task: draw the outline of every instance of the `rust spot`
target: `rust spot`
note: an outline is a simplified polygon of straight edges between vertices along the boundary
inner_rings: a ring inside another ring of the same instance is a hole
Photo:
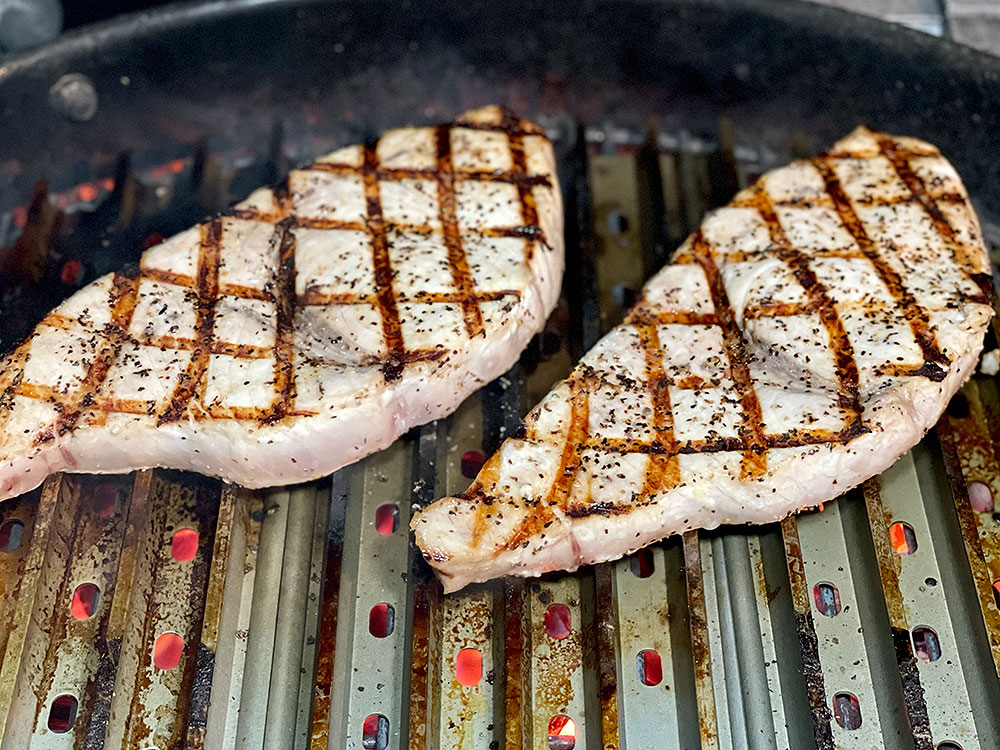
[[[336,635],[338,613],[342,547],[340,540],[331,535],[327,539],[326,564],[325,578],[317,639],[317,659],[313,693],[313,711],[310,747],[314,750],[326,750],[328,741]],[[414,627],[414,663],[419,657],[416,647],[419,599],[415,602]],[[416,694],[416,687],[411,696]]]
[[[689,609],[689,623],[691,636],[696,695],[698,706],[700,736],[703,744],[716,742],[718,735],[713,689],[713,681],[708,633],[707,613],[700,555],[699,536],[697,531],[688,531],[683,536],[684,565]]]
[[[523,746],[525,719],[523,713],[526,709],[523,699],[525,688],[524,655],[527,636],[524,609],[525,586],[523,578],[505,578],[503,583],[504,619],[504,668],[501,672],[505,699],[505,727],[504,732],[505,746],[509,748],[519,748]]]
[[[596,620],[596,654],[599,694],[601,705],[601,720],[602,750],[619,750],[619,720],[617,695],[618,689],[615,650],[616,637],[612,577],[613,573],[612,566],[608,564],[601,564],[594,568]]]
[[[973,510],[968,498],[967,481],[960,457],[964,434],[958,434],[952,426],[956,421],[946,416],[938,424],[937,431],[958,517],[966,552],[985,624],[990,637],[990,645],[995,665],[1000,674],[1000,615],[993,599],[993,582],[1000,577],[997,567],[1000,556],[1000,540],[994,528],[982,528],[980,518],[992,519],[991,514],[978,514]],[[973,394],[974,383],[967,387],[967,395]],[[977,400],[970,399],[970,406],[975,410]],[[977,420],[962,420],[966,422]]]

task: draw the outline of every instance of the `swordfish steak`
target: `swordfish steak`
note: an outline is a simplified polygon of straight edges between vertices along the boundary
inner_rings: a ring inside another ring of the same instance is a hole
[[[508,369],[555,305],[563,271],[562,213],[552,148],[539,127],[494,106],[470,112],[449,125],[391,130],[373,144],[340,149],[293,173],[276,189],[260,189],[232,209],[145,251],[137,275],[110,274],[88,285],[55,309],[0,365],[0,500],[32,489],[53,471],[122,472],[149,467],[186,468],[252,487],[288,484],[318,477],[384,447],[409,428],[448,414],[471,392]]]
[[[526,418],[523,433],[505,441],[464,495],[437,500],[412,521],[417,543],[449,591],[505,574],[529,576],[618,558],[667,535],[729,523],[765,523],[831,499],[886,468],[921,439],[974,368],[991,312],[989,263],[976,218],[956,171],[932,145],[913,139],[893,137],[859,128],[822,156],[769,172],[725,207],[708,215],[665,268],[650,280],[623,324],[608,333]]]

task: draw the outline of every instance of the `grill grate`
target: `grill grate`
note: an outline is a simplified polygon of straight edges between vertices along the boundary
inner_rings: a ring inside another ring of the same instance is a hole
[[[871,480],[845,500],[772,526],[687,534],[620,561],[562,576],[494,581],[445,598],[408,540],[411,509],[466,487],[470,450],[488,454],[584,350],[621,319],[643,281],[710,209],[787,155],[734,146],[733,126],[722,120],[715,141],[661,131],[654,120],[644,134],[605,125],[577,128],[552,120],[567,201],[567,276],[564,300],[514,370],[469,399],[451,417],[413,431],[390,448],[321,482],[261,494],[166,470],[127,477],[52,476],[41,489],[0,506],[0,748],[365,748],[526,748],[532,750],[636,750],[640,748],[991,748],[1000,734],[1000,587],[1000,519],[991,502],[1000,492],[1000,398],[995,380],[977,377],[966,386],[934,433],[882,477]],[[203,152],[173,170],[172,201],[196,221],[206,208],[223,208],[234,173]],[[154,225],[161,202],[134,203],[142,179],[128,173],[127,158],[108,197],[95,211],[125,218],[118,236],[130,237],[129,225]],[[51,232],[62,225],[47,212],[35,211]]]

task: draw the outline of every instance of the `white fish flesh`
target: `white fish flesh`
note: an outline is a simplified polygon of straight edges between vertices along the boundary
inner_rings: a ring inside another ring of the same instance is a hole
[[[668,535],[722,524],[771,522],[831,499],[881,471],[921,439],[974,368],[992,312],[990,267],[977,220],[956,170],[929,143],[858,129],[822,156],[769,172],[725,207],[709,214],[668,265],[649,281],[625,322],[607,334],[526,418],[523,434],[506,440],[465,494],[436,501],[411,521],[418,545],[449,591],[506,574],[529,576],[618,558]]]
[[[251,487],[290,484],[321,476],[386,446],[407,429],[446,415],[473,391],[510,368],[556,304],[563,270],[562,211],[552,148],[540,127],[496,107],[485,107],[440,127],[413,127],[386,132],[374,145],[345,147],[295,171],[276,189],[261,189],[230,210],[145,251],[138,275],[110,274],[91,283],[56,308],[0,365],[0,499],[24,493],[56,471],[112,473],[151,467],[185,468]]]

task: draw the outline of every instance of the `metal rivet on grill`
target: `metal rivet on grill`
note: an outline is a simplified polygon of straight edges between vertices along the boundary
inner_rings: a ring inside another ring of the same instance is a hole
[[[90,120],[96,112],[98,107],[98,97],[92,82],[87,76],[77,73],[62,75],[49,90],[49,103],[57,111],[73,121],[82,122]]]
[[[197,555],[199,535],[196,530],[189,528],[183,528],[175,531],[171,540],[171,555],[174,561],[185,562],[192,560]]]
[[[560,640],[565,638],[571,633],[571,614],[569,608],[564,604],[551,604],[546,609],[544,615],[544,622],[546,631],[549,636],[555,639]]]
[[[844,729],[853,730],[860,728],[862,721],[861,709],[857,697],[850,693],[846,692],[840,692],[835,695],[833,700],[834,716],[838,724]]]
[[[637,673],[641,683],[648,686],[654,686],[659,684],[662,680],[662,664],[660,655],[656,650],[641,650],[637,655]]]
[[[22,521],[15,519],[11,519],[0,525],[0,551],[7,552],[12,552],[20,546],[23,537],[24,525]]]
[[[891,543],[894,549],[900,554],[912,554],[916,551],[918,546],[915,533],[911,525],[905,522],[895,522],[889,526],[889,534]]]
[[[389,722],[387,718],[380,714],[372,714],[364,718],[362,738],[362,746],[363,750],[387,750],[389,739]]]
[[[55,733],[64,733],[68,732],[75,722],[78,706],[77,698],[69,694],[64,694],[55,698],[50,707],[47,722],[47,726],[49,730]]]
[[[815,585],[813,591],[815,603],[818,611],[825,616],[832,617],[840,613],[842,609],[838,588],[834,584],[826,582],[822,582]]]
[[[552,716],[548,724],[548,746],[549,750],[571,750],[575,749],[576,729],[575,723],[570,717],[563,715]]]
[[[378,638],[383,638],[388,636],[394,631],[394,621],[395,615],[393,607],[386,603],[379,603],[372,607],[369,614],[369,632],[374,636]]]
[[[78,620],[87,620],[95,614],[100,598],[100,590],[96,584],[88,582],[83,583],[76,587],[73,594],[70,608],[72,616]]]
[[[980,481],[973,481],[968,486],[968,494],[971,506],[978,512],[985,513],[993,511],[993,495],[988,485]]]
[[[155,642],[153,653],[153,663],[156,668],[162,670],[171,670],[177,667],[183,654],[184,643],[183,639],[179,634],[172,632],[167,632],[160,635]]]
[[[455,665],[456,678],[459,683],[465,686],[474,686],[479,683],[482,677],[482,671],[483,659],[480,651],[473,648],[467,648],[459,651],[456,656]]]
[[[912,634],[915,655],[922,660],[928,662],[933,662],[940,658],[941,654],[941,648],[939,639],[937,633],[929,627],[922,626],[913,629]]]
[[[968,417],[970,412],[967,398],[961,393],[956,393],[947,406],[947,412],[950,417],[957,419],[963,419]]]
[[[398,524],[399,512],[399,508],[397,504],[383,504],[376,509],[375,516],[375,524],[377,532],[381,535],[386,536],[390,535],[396,531]]]
[[[637,577],[644,578],[651,576],[654,571],[654,563],[651,550],[647,548],[643,548],[632,555],[629,562],[631,572]]]
[[[464,477],[471,479],[475,478],[478,474],[485,462],[485,456],[480,450],[470,450],[465,452],[461,456],[461,472]]]

